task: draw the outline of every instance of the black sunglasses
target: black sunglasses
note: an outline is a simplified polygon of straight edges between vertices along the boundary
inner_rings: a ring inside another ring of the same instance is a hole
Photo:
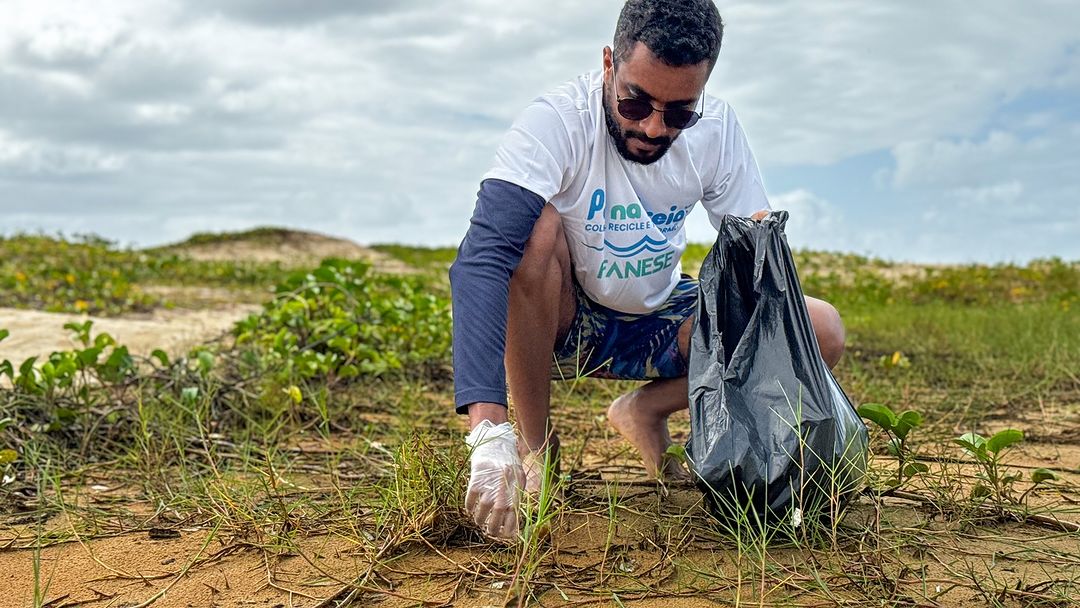
[[[618,112],[623,118],[633,121],[640,121],[645,119],[655,112],[661,112],[663,116],[663,121],[665,125],[674,129],[686,129],[695,125],[702,116],[700,112],[683,107],[669,108],[658,110],[649,102],[635,97],[619,98],[617,89],[614,63],[612,67],[613,79],[613,88],[615,92]],[[704,107],[704,90],[701,91],[702,111]]]

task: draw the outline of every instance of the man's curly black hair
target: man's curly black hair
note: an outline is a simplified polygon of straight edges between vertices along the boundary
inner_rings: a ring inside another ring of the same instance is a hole
[[[641,42],[659,59],[666,64],[675,67],[695,64],[708,60],[710,70],[715,65],[720,49],[723,32],[723,22],[712,0],[628,0],[621,11],[615,32],[613,51],[615,62],[620,63],[628,57],[636,42]]]

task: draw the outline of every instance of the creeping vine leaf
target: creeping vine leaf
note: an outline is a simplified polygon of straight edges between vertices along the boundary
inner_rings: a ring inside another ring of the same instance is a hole
[[[868,403],[860,406],[857,410],[859,415],[872,421],[886,430],[890,430],[895,427],[897,420],[895,415],[890,408],[882,404]]]
[[[874,403],[861,405],[857,410],[858,414],[880,426],[889,436],[887,444],[887,452],[898,460],[897,476],[886,482],[887,486],[894,489],[902,485],[905,479],[909,479],[915,475],[928,472],[928,466],[922,463],[911,461],[915,458],[907,446],[907,439],[911,430],[922,423],[922,417],[919,412],[912,410],[906,410],[898,416],[886,405]]]
[[[1031,479],[1034,484],[1039,484],[1048,481],[1059,480],[1059,475],[1053,471],[1045,468],[1039,468],[1031,471]]]
[[[1015,429],[1005,429],[993,435],[990,439],[986,441],[986,449],[990,452],[997,454],[1001,453],[1004,449],[1018,442],[1023,440],[1023,435],[1022,431]]]

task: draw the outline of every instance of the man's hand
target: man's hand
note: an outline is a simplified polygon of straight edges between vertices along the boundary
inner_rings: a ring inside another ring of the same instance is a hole
[[[756,221],[760,221],[766,217],[767,217],[770,212],[769,210],[760,210],[751,215],[751,219]]]
[[[525,486],[525,478],[517,448],[517,444],[513,429],[508,421],[496,425],[489,420],[484,420],[475,426],[466,438],[466,442],[472,449],[470,460],[471,469],[465,507],[475,522],[489,537],[514,538],[519,531],[518,516],[519,494]]]

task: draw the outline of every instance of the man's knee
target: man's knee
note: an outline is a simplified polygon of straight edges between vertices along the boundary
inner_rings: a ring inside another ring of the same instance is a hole
[[[830,304],[822,300],[806,296],[807,307],[823,359],[831,369],[840,361],[844,351],[845,331],[839,312]]]
[[[562,225],[561,217],[552,205],[548,204],[544,207],[540,217],[535,224],[532,232],[526,243],[523,256],[513,275],[512,282],[516,284],[548,281],[569,270],[569,251]]]
[[[680,326],[677,336],[677,344],[680,354],[685,362],[689,357],[689,346],[694,327],[695,315],[691,314]]]

